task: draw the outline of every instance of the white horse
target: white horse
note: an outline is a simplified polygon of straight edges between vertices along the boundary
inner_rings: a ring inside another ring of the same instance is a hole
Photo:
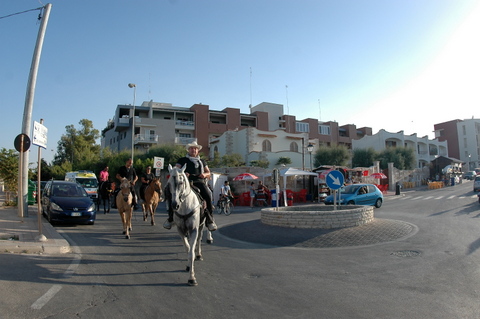
[[[187,252],[188,256],[188,264],[186,270],[190,272],[190,276],[188,281],[188,285],[194,286],[198,284],[195,277],[194,268],[194,260],[202,260],[201,247],[202,232],[204,225],[204,217],[202,217],[202,204],[199,198],[192,189],[189,181],[185,173],[186,165],[181,168],[173,168],[170,164],[168,168],[170,175],[167,184],[171,194],[171,206],[174,212],[174,221]]]
[[[132,217],[132,205],[133,197],[131,193],[130,182],[126,178],[122,178],[120,186],[120,190],[117,195],[116,200],[117,209],[120,214],[123,226],[123,234],[125,234],[127,239],[130,239],[130,233],[129,233],[132,229],[131,221]]]

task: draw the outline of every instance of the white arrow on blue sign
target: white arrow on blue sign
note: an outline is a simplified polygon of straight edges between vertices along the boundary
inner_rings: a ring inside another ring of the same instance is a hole
[[[336,190],[342,187],[344,183],[344,178],[343,174],[339,171],[335,170],[333,170],[326,175],[326,182],[328,187],[333,190]]]

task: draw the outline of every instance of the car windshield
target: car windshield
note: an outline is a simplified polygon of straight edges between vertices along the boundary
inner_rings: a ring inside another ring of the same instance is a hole
[[[356,192],[360,186],[361,185],[350,185],[346,186],[343,190],[342,188],[342,193],[345,194],[352,194],[356,193]]]
[[[98,186],[97,180],[92,178],[76,178],[76,181],[82,185],[83,187],[88,188],[97,188]]]
[[[53,195],[59,197],[82,197],[87,196],[86,192],[80,186],[76,185],[73,185],[61,184],[59,185],[55,185],[53,189]]]

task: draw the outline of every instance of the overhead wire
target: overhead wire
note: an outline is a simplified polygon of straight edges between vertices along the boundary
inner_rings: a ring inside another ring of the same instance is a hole
[[[42,11],[44,8],[43,6],[38,8],[26,10],[24,11],[11,14],[5,16],[1,16],[0,19],[2,19],[10,17],[21,14],[29,12],[38,10]],[[39,15],[39,21],[41,18],[41,12]]]

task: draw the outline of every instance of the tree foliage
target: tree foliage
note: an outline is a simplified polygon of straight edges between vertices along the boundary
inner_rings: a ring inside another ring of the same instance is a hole
[[[19,154],[15,150],[2,148],[0,151],[0,178],[3,179],[6,189],[11,192],[17,192],[18,186],[18,168]]]
[[[232,153],[234,154],[226,154],[223,156],[222,157],[222,166],[231,167],[237,167],[245,165],[245,162],[242,156],[243,155],[241,155],[237,153]]]
[[[280,157],[277,162],[276,165],[290,165],[292,162],[290,158],[288,157]]]
[[[100,151],[100,145],[96,144],[96,140],[101,136],[98,130],[93,128],[93,122],[87,119],[83,119],[79,121],[80,127],[78,130],[72,125],[65,126],[66,134],[62,135],[57,145],[57,151],[53,163],[55,165],[61,165],[68,161],[72,166],[72,170],[81,169],[84,167],[92,165],[99,157]]]
[[[388,168],[388,163],[394,163],[394,167],[401,170],[407,170],[415,168],[415,158],[414,149],[410,147],[390,147],[381,152],[378,156],[378,160],[380,161],[380,168],[384,169]]]
[[[367,148],[369,149],[357,149],[353,151],[352,160],[352,167],[369,167],[373,165],[373,162],[377,160],[379,154],[372,148]]]
[[[254,160],[250,161],[250,166],[254,167],[258,167],[265,168],[265,169],[269,167],[270,163],[268,160]]]
[[[330,146],[332,147],[323,146],[319,147],[314,156],[314,163],[315,167],[323,165],[330,165],[343,166],[347,165],[350,157],[349,151],[346,146],[340,145]]]

